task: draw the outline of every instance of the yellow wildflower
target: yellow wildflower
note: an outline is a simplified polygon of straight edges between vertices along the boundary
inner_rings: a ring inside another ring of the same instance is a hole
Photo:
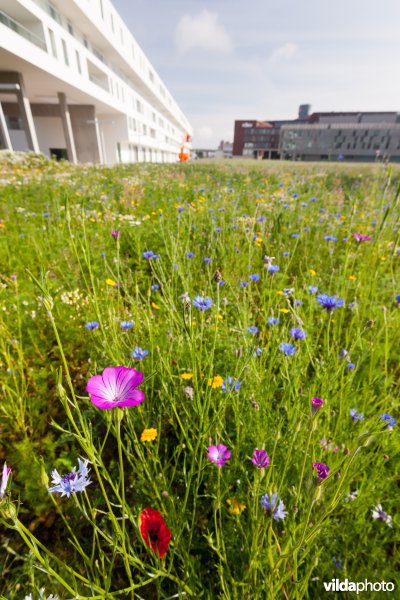
[[[110,286],[114,286],[113,287],[117,286],[117,282],[116,282],[113,280],[109,278],[106,279],[106,284]]]
[[[316,275],[316,271],[313,269],[309,269],[308,273],[309,272],[312,276],[315,276]]]
[[[238,516],[246,509],[246,505],[244,503],[240,502],[234,497],[231,499],[227,499],[226,501],[229,506],[228,511],[232,514]]]
[[[156,303],[152,302],[151,305],[153,309],[159,310],[160,308]]]
[[[154,441],[157,437],[157,430],[154,428],[150,428],[148,429],[144,429],[144,430],[141,435],[140,440],[142,442],[149,442]]]
[[[208,385],[212,387],[213,389],[218,388],[222,386],[224,380],[223,379],[219,374],[208,380]]]
[[[357,278],[353,275],[350,275],[348,279],[351,281],[356,281]]]
[[[193,373],[183,373],[179,376],[184,380],[189,380],[193,378]]]
[[[279,311],[280,312],[285,314],[289,312],[289,309],[285,308],[280,308]]]

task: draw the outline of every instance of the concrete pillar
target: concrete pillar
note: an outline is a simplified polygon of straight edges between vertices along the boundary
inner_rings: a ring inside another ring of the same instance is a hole
[[[38,142],[34,123],[29,100],[26,94],[24,83],[22,75],[18,73],[18,80],[19,88],[16,92],[21,117],[23,121],[24,129],[29,149],[37,153],[40,153],[39,143]]]
[[[64,133],[65,138],[67,147],[68,159],[70,162],[76,164],[77,162],[77,158],[75,146],[74,137],[72,129],[71,120],[66,99],[66,95],[63,93],[58,93],[59,104]]]
[[[95,107],[92,105],[69,105],[69,110],[75,143],[77,158],[80,163],[100,163],[102,155],[100,138],[98,128],[98,124],[95,113]]]
[[[0,139],[5,149],[9,150],[13,150],[6,122],[1,102],[0,103]]]

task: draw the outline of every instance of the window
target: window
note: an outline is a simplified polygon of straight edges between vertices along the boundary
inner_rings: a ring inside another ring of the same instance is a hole
[[[51,16],[57,23],[61,24],[61,19],[59,14],[53,5],[49,3],[49,11]]]
[[[53,56],[53,57],[57,58],[57,51],[55,37],[54,32],[50,29],[49,28],[49,33],[51,48]]]
[[[67,47],[66,43],[64,39],[62,39],[62,44],[64,59],[66,65],[69,66],[69,59],[68,54]]]
[[[82,74],[80,58],[79,52],[76,49],[76,61],[77,67],[79,74]]]
[[[147,127],[144,123],[143,126],[143,135],[147,135]]]
[[[67,24],[68,31],[70,34],[70,35],[74,36],[74,32],[72,24],[69,21]]]
[[[101,0],[99,0],[100,6],[100,10],[102,19],[104,20],[104,14],[103,1]]]

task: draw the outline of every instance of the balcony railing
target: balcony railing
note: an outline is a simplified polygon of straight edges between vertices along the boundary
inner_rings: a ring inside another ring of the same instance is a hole
[[[16,21],[4,12],[0,10],[0,22],[32,43],[41,49],[47,51],[46,45],[44,41],[25,27]]]

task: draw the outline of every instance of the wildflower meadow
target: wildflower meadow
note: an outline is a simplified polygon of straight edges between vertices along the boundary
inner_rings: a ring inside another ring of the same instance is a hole
[[[400,169],[382,164],[365,165],[222,161],[178,165],[73,166],[30,154],[21,157],[4,153],[0,163],[0,597],[7,599],[250,599],[318,599],[335,595],[333,581],[372,582],[360,598],[399,598],[399,374],[400,293],[399,264]]]

